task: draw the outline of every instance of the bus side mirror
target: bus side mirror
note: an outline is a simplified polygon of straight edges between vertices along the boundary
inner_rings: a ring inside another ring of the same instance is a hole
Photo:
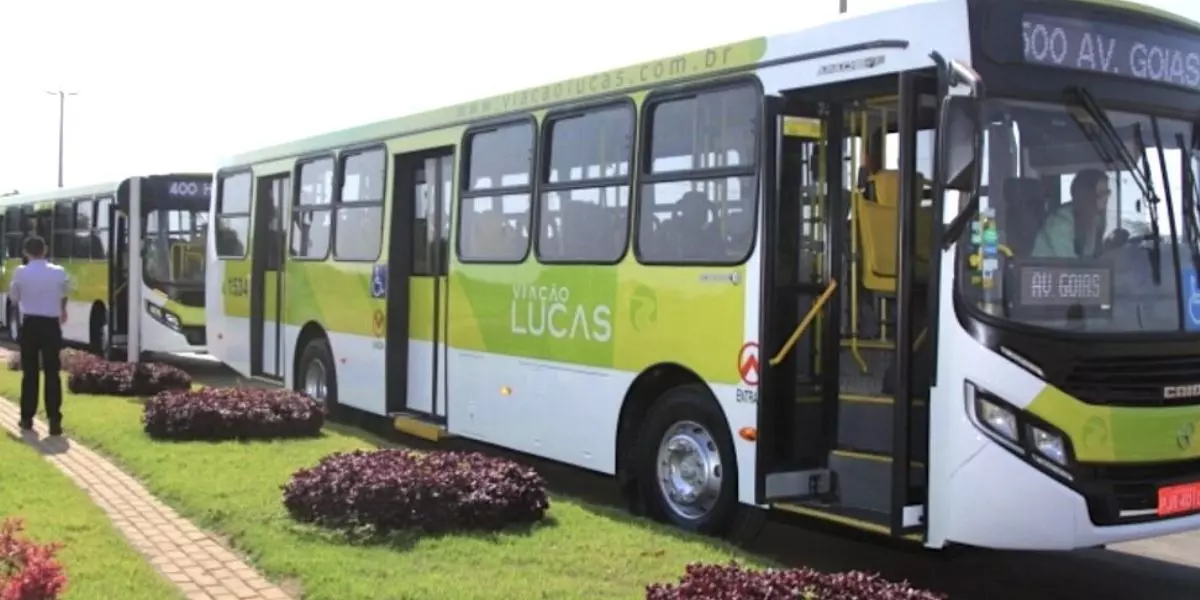
[[[942,102],[939,121],[940,142],[938,146],[942,187],[946,189],[969,191],[979,188],[981,176],[982,144],[981,113],[980,102],[977,98],[966,96],[945,96]]]

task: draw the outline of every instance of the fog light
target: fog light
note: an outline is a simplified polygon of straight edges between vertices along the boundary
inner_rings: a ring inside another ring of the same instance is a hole
[[[1044,457],[1061,466],[1067,466],[1067,455],[1065,445],[1061,436],[1056,434],[1050,433],[1035,426],[1029,426],[1030,438],[1033,446],[1038,453]]]

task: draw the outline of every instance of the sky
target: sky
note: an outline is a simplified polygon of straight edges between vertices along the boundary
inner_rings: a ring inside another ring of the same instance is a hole
[[[138,173],[212,170],[222,157],[306,136],[731,41],[800,29],[835,17],[838,0],[737,0],[736,9],[710,15],[694,0],[613,0],[582,4],[545,0],[411,3],[380,0],[339,0],[333,3],[268,0],[185,2],[178,0],[47,0],[0,3],[0,22],[6,26],[0,42],[0,189],[33,192],[54,187],[57,175],[58,98],[47,91],[62,90],[78,93],[65,99],[64,184],[70,186],[107,182]],[[1147,3],[1200,20],[1200,4],[1181,0],[1152,0]],[[850,13],[867,12],[908,3],[904,0],[849,0]]]

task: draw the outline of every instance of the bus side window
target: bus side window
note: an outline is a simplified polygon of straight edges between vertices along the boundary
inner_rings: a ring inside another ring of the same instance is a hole
[[[5,210],[5,226],[4,230],[5,238],[5,247],[8,259],[17,259],[21,257],[21,241],[23,237],[22,228],[22,209],[15,207]]]
[[[537,246],[538,257],[542,262],[615,263],[624,255],[628,240],[630,163],[635,117],[632,105],[620,103],[557,117],[551,116],[547,122],[549,166],[543,172],[542,195],[539,201],[539,221],[542,225]]]
[[[334,210],[333,259],[341,261],[375,261],[379,259],[382,247],[384,186],[387,168],[386,152],[382,149],[372,149],[349,154],[343,154],[341,158],[342,180],[341,193],[336,199]]]
[[[291,214],[290,256],[304,259],[323,260],[329,255],[332,226],[334,158],[320,158],[301,163],[299,167],[299,188]]]
[[[72,244],[71,255],[72,259],[91,260],[91,229],[94,223],[93,214],[95,202],[92,198],[82,198],[77,201],[75,207],[75,215],[74,230],[72,234]]]
[[[110,213],[112,201],[111,197],[101,197],[96,202],[95,216],[90,237],[91,241],[91,258],[96,259],[107,260],[109,256],[108,248],[109,242],[109,229]]]
[[[75,208],[73,200],[55,202],[53,209],[53,218],[51,228],[51,235],[50,258],[57,260],[69,260],[73,252],[74,244],[74,224]]]
[[[513,263],[522,261],[528,252],[531,210],[530,205],[534,146],[534,127],[531,121],[521,121],[467,134],[464,144],[466,151],[464,162],[466,166],[460,197],[457,254],[462,262]]]
[[[648,100],[649,147],[641,166],[644,176],[652,181],[640,188],[638,240],[635,245],[640,262],[654,264],[674,263],[726,265],[739,264],[748,258],[754,239],[753,223],[757,196],[757,167],[754,159],[758,133],[760,98],[757,89],[749,85],[706,89],[685,97],[669,96],[662,101]]]
[[[252,174],[248,171],[221,176],[218,185],[216,228],[216,253],[219,258],[239,260],[245,258],[249,240]]]

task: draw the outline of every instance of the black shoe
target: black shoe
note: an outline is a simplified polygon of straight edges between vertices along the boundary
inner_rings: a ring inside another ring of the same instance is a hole
[[[49,436],[60,436],[63,434],[63,430],[61,424],[51,424],[49,427]]]
[[[33,423],[32,419],[21,419],[19,423],[20,429],[24,431],[32,431],[33,427]]]

